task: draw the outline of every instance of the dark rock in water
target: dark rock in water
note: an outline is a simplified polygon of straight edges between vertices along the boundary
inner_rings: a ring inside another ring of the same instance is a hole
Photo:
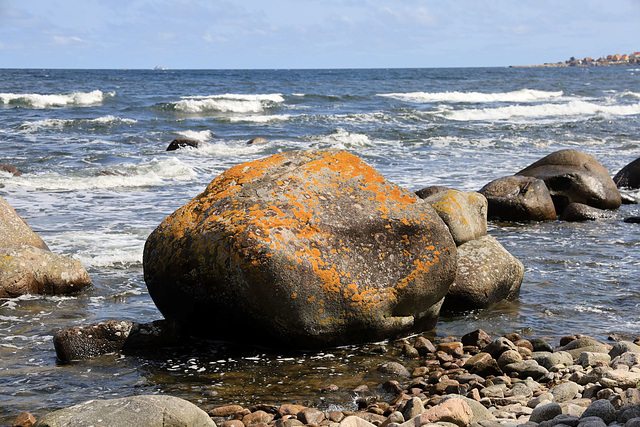
[[[493,181],[484,186],[479,192],[485,196],[488,202],[488,219],[497,219],[505,221],[538,221],[555,220],[557,215],[551,195],[544,181],[534,177],[524,176],[508,176]]]
[[[493,237],[486,235],[479,239],[468,242],[458,247],[458,270],[456,278],[449,290],[442,308],[449,311],[464,311],[479,308],[486,308],[502,300],[512,300],[518,296],[524,273],[524,265],[512,255]]]
[[[483,349],[492,342],[490,335],[480,328],[474,331],[466,334],[460,339],[464,346],[473,346],[477,347],[481,350]]]
[[[50,250],[45,243],[27,224],[9,204],[5,199],[0,196],[0,247],[16,245],[25,245],[32,246],[46,250]]]
[[[449,229],[454,239],[455,243],[459,246],[465,243],[479,238],[487,234],[487,203],[486,199],[482,194],[474,192],[462,192],[455,190],[450,190],[437,193],[424,199],[428,203],[432,206],[443,220]]]
[[[75,293],[91,285],[91,280],[87,272],[79,262],[67,257],[55,254],[50,251],[31,246],[16,246],[0,247],[0,298],[11,298],[26,294],[36,294],[55,295]]]
[[[616,184],[618,188],[625,188],[636,189],[640,188],[640,157],[622,168],[613,178],[614,183]]]
[[[205,191],[167,218],[148,238],[144,252],[144,275],[151,297],[167,319],[182,322],[196,335],[234,340],[246,339],[301,348],[332,346],[384,339],[394,335],[430,329],[435,325],[442,300],[455,277],[457,261],[455,244],[447,227],[431,206],[411,193],[392,183],[355,156],[341,150],[312,150],[287,152],[233,167],[212,181]]]
[[[15,166],[4,164],[0,164],[0,172],[6,172],[11,174],[15,177],[20,176],[20,172],[19,171]]]
[[[533,338],[529,340],[533,347],[533,351],[536,352],[553,352],[554,350],[552,346],[546,341],[544,339],[538,338]]]
[[[626,193],[621,191],[621,196],[622,204],[631,205],[640,203],[640,198],[634,195]]]
[[[612,212],[596,208],[580,203],[571,203],[565,208],[560,217],[561,220],[571,222],[590,221],[594,220],[612,218],[615,216]]]
[[[423,199],[427,198],[433,195],[441,192],[450,191],[454,190],[455,189],[449,187],[443,186],[431,186],[424,188],[417,191],[415,193],[417,196]]]
[[[128,321],[117,321],[111,320],[90,325],[73,327],[56,333],[53,340],[58,359],[64,362],[87,359],[105,354],[115,353],[125,350],[147,350],[179,344],[180,339],[180,332],[176,324],[162,320],[144,324],[139,324]]]
[[[593,157],[577,150],[566,149],[555,152],[543,158],[516,174],[522,176],[530,176],[544,180],[552,197],[557,212],[561,213],[565,207],[572,203],[581,203],[601,209],[617,209],[621,204],[620,194],[608,171]]]
[[[624,222],[629,223],[640,223],[640,216],[631,216],[633,217],[628,217],[624,218]]]
[[[247,141],[247,144],[263,144],[269,142],[264,138],[260,137],[256,137]]]
[[[198,140],[188,139],[174,139],[169,145],[165,151],[172,151],[187,147],[198,148],[203,142]]]
[[[207,413],[188,401],[176,397],[164,395],[141,395],[117,399],[91,400],[81,404],[55,411],[46,415],[40,419],[37,425],[45,427],[80,426],[98,425],[103,426],[158,426],[167,427],[190,426],[199,427],[216,426]]]

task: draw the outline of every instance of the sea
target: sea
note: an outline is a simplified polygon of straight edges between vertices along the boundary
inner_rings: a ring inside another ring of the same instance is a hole
[[[184,398],[206,409],[225,404],[296,403],[325,408],[354,408],[358,397],[369,393],[384,396],[378,364],[401,357],[395,340],[312,352],[286,352],[254,346],[250,340],[236,344],[194,340],[181,348],[102,356],[91,360],[64,364],[57,361],[51,338],[60,329],[112,319],[148,322],[162,318],[147,292],[143,277],[142,254],[146,238],[162,220],[205,189],[211,180],[233,165],[290,150],[336,148],[356,154],[396,184],[413,191],[435,184],[473,192],[495,179],[512,174],[554,151],[575,148],[593,156],[613,174],[640,156],[640,67],[613,67],[268,70],[94,70],[0,69],[0,162],[18,167],[21,176],[0,172],[0,193],[54,251],[80,261],[92,276],[93,287],[74,296],[29,295],[0,301],[0,425],[10,424],[22,410],[37,415],[92,399],[122,397],[141,394],[168,394]],[[519,299],[482,310],[443,317],[425,336],[435,342],[481,328],[493,336],[514,332],[526,337],[543,337],[556,346],[563,335],[582,333],[603,341],[615,336],[631,340],[640,335],[640,225],[623,222],[624,217],[640,215],[640,205],[628,204],[616,211],[613,218],[590,222],[489,223],[489,233],[526,266]],[[170,142],[178,137],[201,141],[200,147],[165,151]],[[246,144],[254,137],[266,138],[266,144]],[[637,191],[625,191],[631,198],[640,196]]]

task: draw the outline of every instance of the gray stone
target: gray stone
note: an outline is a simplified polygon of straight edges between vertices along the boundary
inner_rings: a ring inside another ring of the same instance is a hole
[[[640,365],[640,353],[628,351],[618,356],[611,362],[611,366],[615,369],[622,365],[630,367]]]
[[[413,397],[405,403],[402,413],[404,420],[409,420],[421,414],[425,409],[421,399],[417,397]]]
[[[458,246],[458,267],[456,279],[449,289],[443,305],[443,310],[456,311],[464,311],[481,308],[487,308],[503,300],[514,300],[519,294],[524,272],[524,265],[512,255],[492,236],[486,235]]]
[[[546,340],[539,338],[534,338],[529,340],[533,347],[533,352],[553,352],[553,348]]]
[[[600,363],[607,363],[611,362],[611,357],[606,353],[582,352],[579,357],[577,361],[578,364],[584,367],[595,366]]]
[[[640,418],[640,404],[636,405],[628,406],[622,408],[616,412],[616,421],[621,424],[623,424],[634,418]]]
[[[568,366],[573,365],[573,360],[572,356],[568,353],[563,351],[559,351],[554,353],[550,352],[534,352],[531,357],[542,366],[549,370],[554,366],[561,364]]]
[[[555,220],[557,215],[552,198],[544,181],[533,177],[519,176],[510,176],[497,179],[484,186],[479,192],[485,196],[488,202],[488,218],[506,221],[536,221]]]
[[[540,422],[551,420],[562,413],[562,409],[558,403],[553,402],[534,408],[529,420],[529,421],[537,423],[542,423]]]
[[[636,418],[633,418],[627,421],[624,425],[626,427],[640,427],[640,417]]]
[[[414,194],[389,181],[359,158],[341,149],[289,151],[234,166],[215,178],[204,191],[164,220],[147,238],[143,256],[144,278],[154,303],[167,320],[182,322],[193,335],[214,339],[240,340],[277,346],[309,349],[376,341],[399,335],[428,330],[435,326],[443,299],[455,278],[457,267],[457,250],[449,229],[431,206]]]
[[[406,367],[401,364],[397,362],[390,362],[382,364],[378,367],[379,371],[388,374],[399,377],[410,377],[410,374]]]
[[[637,388],[640,384],[640,373],[628,371],[628,366],[626,370],[621,368],[604,372],[599,381],[602,386],[609,388],[613,388],[618,387],[624,390],[631,388]]]
[[[580,203],[570,203],[563,211],[559,219],[563,221],[574,222],[592,221],[602,219],[612,218],[616,216],[613,212],[596,208]]]
[[[549,421],[545,421],[539,424],[539,427],[567,426],[571,427],[575,427],[580,423],[580,418],[578,417],[566,414],[560,414]]]
[[[546,376],[549,372],[547,369],[540,365],[534,360],[530,359],[525,361],[511,364],[504,367],[504,372],[516,372],[520,378],[532,377],[535,380],[539,380]]]
[[[581,417],[582,419],[594,416],[600,418],[607,424],[609,424],[616,420],[616,412],[614,407],[609,401],[604,399],[600,399],[595,401],[590,405],[586,408]]]
[[[481,422],[487,420],[494,420],[495,418],[489,410],[483,405],[479,402],[475,400],[456,394],[449,394],[442,399],[443,402],[449,399],[457,398],[461,399],[467,403],[472,410],[473,414],[471,422],[476,423]]]
[[[0,247],[20,245],[32,246],[46,250],[50,250],[45,243],[29,226],[24,220],[11,206],[4,198],[0,196]]]
[[[474,192],[463,192],[455,190],[448,190],[439,192],[423,199],[433,207],[448,227],[452,235],[457,246],[479,238],[487,234],[487,200],[482,194]]]
[[[216,426],[207,413],[188,401],[175,397],[163,395],[143,395],[117,399],[99,400],[93,400],[77,405],[50,413],[40,418],[36,426],[43,427],[83,427],[91,425],[99,425],[103,427],[137,426],[142,427],[153,427]]]
[[[517,348],[513,342],[504,337],[499,337],[485,347],[484,352],[489,353],[494,359],[498,359],[502,353],[508,350],[513,350],[517,351]]]
[[[606,427],[607,425],[603,420],[597,417],[589,417],[587,418],[581,418],[578,427]]]
[[[579,386],[572,382],[567,382],[556,385],[548,391],[554,396],[554,402],[560,403],[568,401],[574,399],[579,392]]]
[[[624,188],[635,189],[640,188],[640,157],[625,166],[614,176],[613,180],[618,188]]]
[[[615,343],[609,353],[612,359],[615,359],[616,357],[628,352],[640,353],[640,346],[637,345],[631,342],[625,341],[620,341]]]

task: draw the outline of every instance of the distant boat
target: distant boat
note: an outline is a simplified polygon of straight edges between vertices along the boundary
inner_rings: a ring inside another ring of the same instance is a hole
[[[154,69],[152,70],[169,70],[167,69],[169,68],[160,66],[156,66],[152,68]]]

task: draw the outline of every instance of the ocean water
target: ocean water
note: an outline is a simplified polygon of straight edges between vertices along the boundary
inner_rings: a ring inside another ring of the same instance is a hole
[[[353,406],[355,386],[367,383],[378,394],[376,365],[397,354],[392,342],[357,346],[316,353],[291,353],[211,342],[194,342],[180,350],[162,350],[151,354],[111,355],[84,362],[61,364],[56,360],[51,338],[59,329],[111,319],[147,322],[161,317],[145,289],[141,261],[145,238],[164,218],[202,191],[213,178],[232,165],[292,149],[343,148],[361,157],[394,182],[412,191],[434,184],[475,191],[493,179],[512,174],[555,150],[575,148],[595,156],[613,174],[640,155],[640,68],[629,67],[586,68],[487,68],[437,69],[189,71],[185,70],[0,70],[0,162],[16,166],[22,175],[17,178],[0,172],[0,193],[45,241],[53,251],[78,259],[89,271],[95,286],[76,296],[30,296],[0,300],[0,424],[9,424],[23,409],[38,414],[91,399],[163,392],[183,397],[205,408],[228,403],[307,403],[326,408]],[[640,215],[639,205],[623,205],[612,219],[586,223],[551,222],[526,224],[490,223],[489,232],[526,265],[520,299],[485,310],[444,318],[427,335],[435,340],[481,328],[494,335],[517,331],[526,337],[543,336],[556,343],[563,334],[584,333],[604,340],[612,332],[628,339],[640,335],[640,227],[622,221],[625,216]],[[176,137],[202,140],[204,145],[166,153],[167,144]],[[253,136],[267,138],[267,144],[246,145]],[[320,393],[330,383],[341,387],[337,393]]]

